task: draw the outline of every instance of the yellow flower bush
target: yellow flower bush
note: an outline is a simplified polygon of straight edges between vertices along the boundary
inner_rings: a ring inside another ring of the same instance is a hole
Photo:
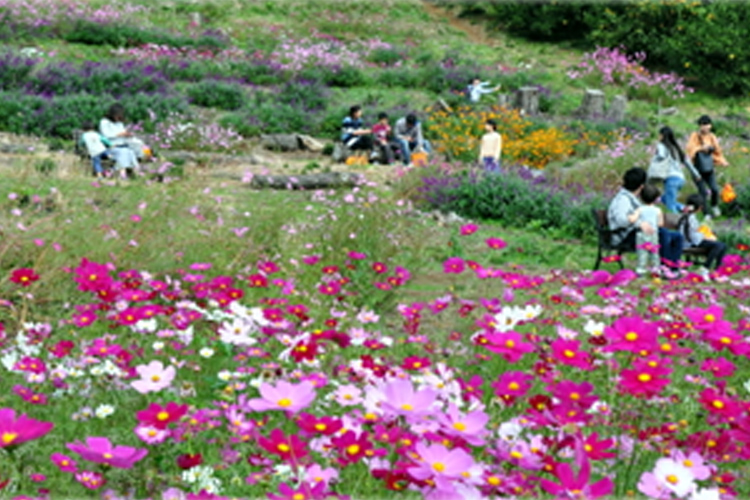
[[[484,132],[484,123],[489,119],[494,119],[498,125],[498,132],[502,135],[503,143],[502,156],[505,162],[520,162],[536,168],[542,168],[551,161],[564,158],[574,153],[574,148],[579,140],[560,128],[552,127],[540,127],[522,116],[519,111],[498,106],[493,107],[488,110],[478,110],[464,105],[451,113],[442,110],[430,113],[429,128],[436,140],[436,149],[450,158],[470,162],[478,160],[479,148],[481,137]]]

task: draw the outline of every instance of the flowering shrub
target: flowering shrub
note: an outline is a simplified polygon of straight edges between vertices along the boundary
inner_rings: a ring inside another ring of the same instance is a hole
[[[154,132],[147,135],[147,143],[159,149],[173,149],[191,151],[205,151],[224,152],[233,150],[244,138],[231,128],[226,128],[216,123],[200,124],[191,123],[186,116],[175,113],[169,113],[166,118],[160,119],[152,112],[149,119],[154,125]]]
[[[323,67],[341,67],[348,66],[358,68],[363,68],[365,59],[375,50],[392,49],[390,45],[377,39],[368,40],[361,42],[356,46],[351,47],[334,37],[318,33],[309,38],[295,39],[282,39],[277,48],[270,56],[272,60],[277,61],[282,69],[292,71],[299,71],[304,68],[316,66]]]
[[[6,51],[0,54],[0,90],[13,90],[22,88],[35,66],[40,61],[36,58],[28,57],[14,53],[11,51]]]
[[[599,78],[601,84],[608,85],[612,84],[626,86],[629,92],[635,89],[657,87],[663,90],[668,97],[677,98],[684,97],[685,93],[692,93],[693,89],[685,85],[683,78],[674,73],[667,73],[651,72],[642,65],[646,58],[646,52],[639,52],[629,56],[623,47],[615,48],[598,47],[594,52],[584,54],[583,59],[575,68],[567,73],[570,78],[575,79],[592,74]]]
[[[469,162],[477,161],[479,153],[479,146],[484,124],[488,119],[496,119],[503,142],[503,162],[521,162],[540,169],[551,161],[565,157],[572,153],[576,140],[564,131],[553,127],[545,128],[537,128],[534,123],[520,115],[519,111],[495,106],[488,111],[464,106],[451,113],[442,110],[431,113],[429,119],[429,131],[438,139],[437,146],[439,151],[453,158]]]

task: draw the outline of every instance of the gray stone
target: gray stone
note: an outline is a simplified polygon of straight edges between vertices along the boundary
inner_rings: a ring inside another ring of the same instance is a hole
[[[623,95],[618,95],[613,98],[607,111],[607,118],[615,122],[619,122],[625,119],[625,115],[627,104],[627,98]]]
[[[261,135],[261,143],[263,147],[267,149],[286,152],[297,151],[300,149],[300,142],[297,134],[271,134],[267,135]]]
[[[361,174],[342,172],[328,172],[316,174],[305,174],[292,176],[278,175],[257,175],[253,176],[250,186],[255,188],[306,190],[327,188],[350,187],[354,187],[362,183],[364,179]]]
[[[516,91],[515,107],[520,110],[524,115],[531,116],[538,114],[539,110],[539,89],[536,87],[521,87]]]
[[[604,110],[605,95],[601,90],[593,89],[587,89],[584,95],[580,110],[580,114],[583,118],[592,119],[601,119],[605,117]]]

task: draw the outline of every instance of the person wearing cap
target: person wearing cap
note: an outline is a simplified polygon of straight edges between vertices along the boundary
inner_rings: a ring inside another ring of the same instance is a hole
[[[704,198],[704,214],[717,217],[721,214],[718,206],[719,190],[713,165],[728,166],[729,164],[723,154],[717,138],[712,132],[712,119],[707,115],[703,115],[698,120],[699,131],[691,133],[685,148],[688,157],[701,175],[698,184],[699,193]],[[700,160],[696,158],[699,153],[708,153],[712,160],[711,169],[701,170],[698,164]],[[710,205],[711,209],[709,212],[709,199],[707,187],[710,191]]]
[[[404,165],[411,164],[411,152],[424,151],[429,154],[431,151],[431,145],[423,136],[421,124],[418,120],[415,114],[411,113],[405,117],[401,118],[396,122],[394,130],[395,138],[398,143]]]

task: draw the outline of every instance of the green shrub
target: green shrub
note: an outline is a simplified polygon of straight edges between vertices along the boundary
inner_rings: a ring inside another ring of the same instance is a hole
[[[404,57],[402,53],[392,48],[379,48],[372,51],[368,57],[368,61],[375,64],[383,66],[392,66],[401,61],[403,61]]]
[[[187,94],[192,104],[204,107],[216,108],[231,111],[241,108],[246,98],[244,87],[236,83],[228,83],[215,80],[206,80],[192,85],[187,90]]]
[[[324,82],[329,85],[335,87],[347,88],[363,86],[367,85],[369,78],[361,69],[349,66],[345,66],[337,70],[329,72]]]
[[[67,42],[98,46],[103,45],[118,47],[133,47],[148,44],[168,45],[174,47],[192,47],[217,50],[227,46],[227,42],[220,37],[206,35],[195,38],[146,29],[129,25],[115,24],[103,24],[82,20],[75,22],[69,32],[64,33],[63,37]]]
[[[406,88],[411,88],[419,86],[420,79],[419,75],[413,70],[406,68],[393,68],[382,71],[378,76],[377,81],[381,86],[389,88],[399,87]]]

